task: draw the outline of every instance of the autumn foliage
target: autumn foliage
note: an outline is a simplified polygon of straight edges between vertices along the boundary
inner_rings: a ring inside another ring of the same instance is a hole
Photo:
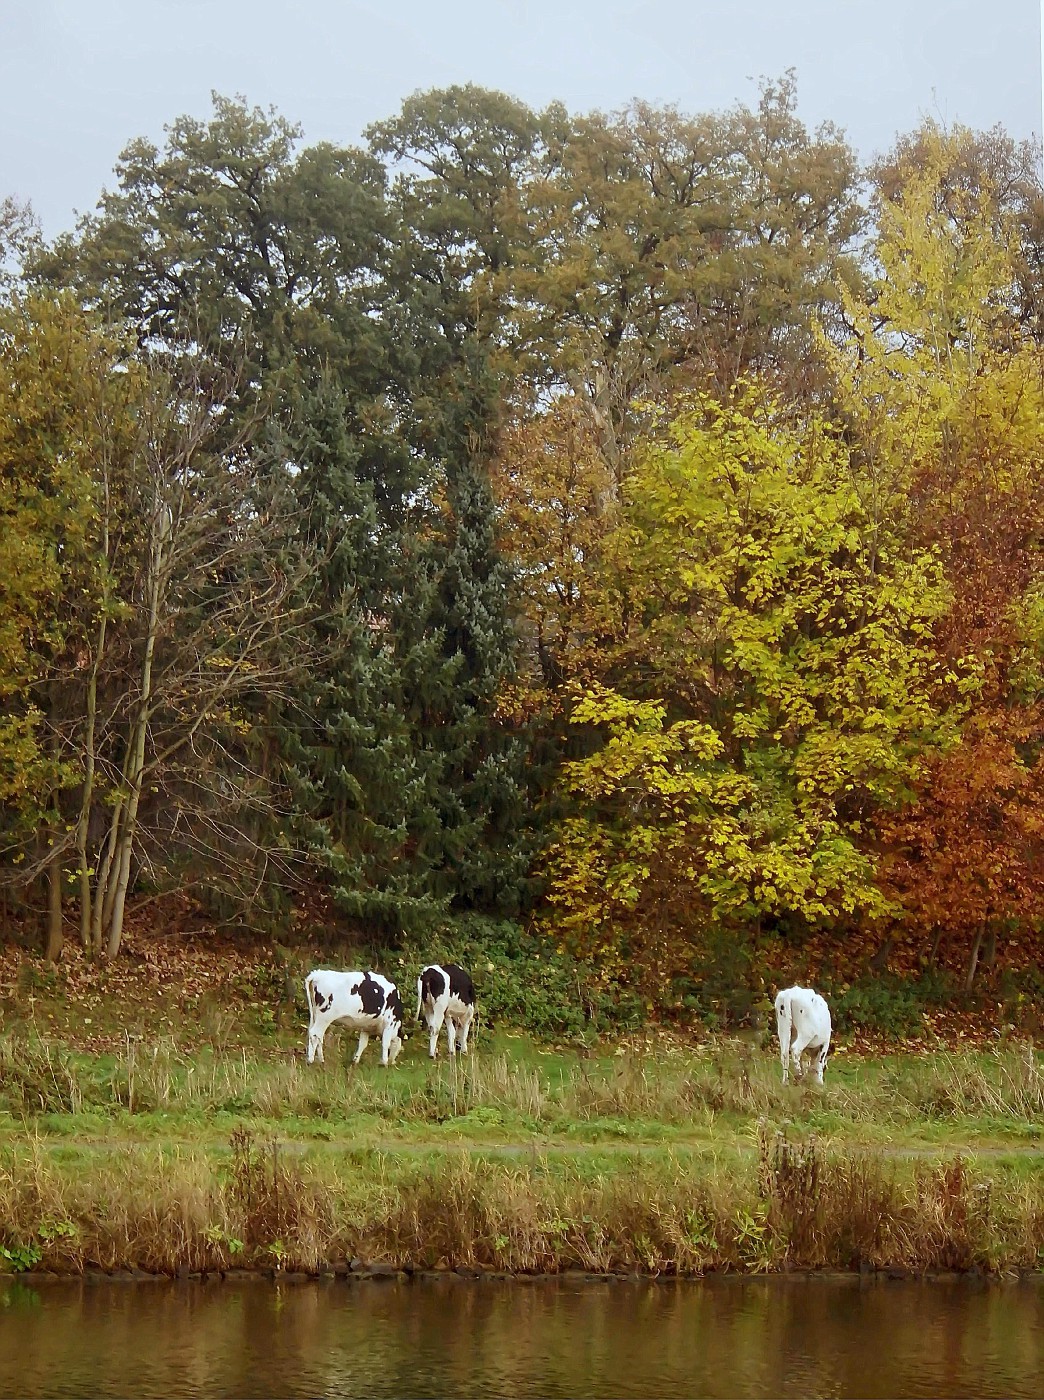
[[[54,246],[28,248],[21,283],[0,289],[0,886],[55,959],[74,905],[85,950],[115,957],[133,901],[188,892],[236,924],[271,931],[321,891],[353,927],[381,941],[443,937],[465,918],[525,921],[605,983],[631,981],[670,1009],[710,960],[757,954],[785,968],[813,946],[863,968],[961,963],[966,986],[1044,921],[1044,254],[1044,207],[1028,153],[1002,136],[923,126],[866,175],[835,128],[805,129],[792,77],[764,85],[757,107],[693,116],[647,105],[582,118],[469,86],[416,95],[367,133],[368,149],[297,148],[301,133],[281,118],[217,97],[212,120],[173,123],[164,148],[132,142],[96,212]]]
[[[637,964],[655,979],[683,977],[710,931],[731,927],[734,937],[820,929],[867,950],[912,949],[920,966],[959,953],[969,987],[981,958],[992,965],[1007,933],[1033,930],[1044,912],[1041,785],[1041,431],[1044,426],[1044,360],[1017,318],[1022,245],[989,180],[968,178],[969,135],[927,128],[878,189],[877,234],[862,286],[840,285],[845,330],[819,323],[817,349],[832,384],[827,411],[775,391],[757,375],[649,418],[608,509],[586,516],[597,523],[569,585],[570,723],[583,753],[561,766],[568,807],[546,852],[548,927],[612,976]],[[525,472],[505,475],[510,538],[523,537],[546,507],[527,492]],[[538,637],[557,622],[562,600],[537,589],[524,600]],[[557,424],[579,409],[559,402],[544,421],[543,461],[561,461]],[[581,501],[576,484],[559,501]]]

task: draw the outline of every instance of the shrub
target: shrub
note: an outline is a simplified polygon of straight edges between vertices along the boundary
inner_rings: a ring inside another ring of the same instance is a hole
[[[1019,970],[1005,969],[1000,975],[998,988],[1002,1001],[1001,1017],[1003,1022],[1027,1034],[1039,1037],[1044,1030],[1044,974],[1038,965]]]
[[[694,1015],[710,1029],[724,1031],[751,1024],[763,994],[760,977],[755,973],[752,942],[736,929],[712,928],[704,935],[703,946],[696,956],[689,976],[673,980],[674,995],[684,1011]]]
[[[510,921],[499,921],[467,914],[446,925],[423,947],[407,946],[400,960],[410,972],[431,961],[454,961],[467,968],[474,978],[483,1021],[490,1026],[509,1024],[523,1028],[540,1037],[583,1037],[586,1033],[634,1027],[641,1019],[641,1001],[631,989],[606,989],[596,983],[587,965],[558,950],[553,942]],[[408,1002],[413,983],[399,987]]]
[[[889,973],[863,977],[835,987],[826,979],[819,987],[829,1002],[834,1029],[843,1033],[854,1029],[871,1030],[900,1038],[915,1036],[921,1031],[925,1007],[943,1004],[952,994],[952,986],[945,974],[927,972],[915,979]]]

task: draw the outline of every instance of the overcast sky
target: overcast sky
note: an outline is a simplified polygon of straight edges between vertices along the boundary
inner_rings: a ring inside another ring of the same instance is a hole
[[[925,115],[982,128],[1000,123],[1019,139],[1039,134],[1041,125],[1040,0],[574,0],[296,0],[0,0],[0,192],[31,201],[49,237],[73,225],[74,212],[91,210],[121,148],[137,134],[161,141],[164,124],[183,113],[206,117],[211,89],[267,106],[302,124],[306,139],[355,143],[368,123],[391,115],[414,90],[469,81],[510,92],[535,107],[560,98],[573,111],[619,108],[635,97],[696,112],[757,101],[757,78],[797,70],[800,114],[811,127],[827,117],[841,125],[863,157],[882,150]]]

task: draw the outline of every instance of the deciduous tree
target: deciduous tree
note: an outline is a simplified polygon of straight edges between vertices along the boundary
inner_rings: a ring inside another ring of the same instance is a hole
[[[672,425],[665,441],[650,445],[628,479],[618,526],[609,540],[605,586],[615,598],[618,633],[605,661],[601,685],[583,692],[572,718],[602,731],[590,755],[564,764],[565,785],[576,806],[552,849],[548,867],[552,916],[571,940],[598,953],[649,959],[675,973],[684,968],[694,941],[713,923],[749,924],[767,915],[820,922],[845,915],[886,913],[866,823],[878,805],[901,801],[923,751],[939,741],[946,727],[933,698],[932,624],[946,605],[936,562],[929,553],[904,551],[895,537],[869,517],[853,484],[850,458],[841,439],[817,418],[789,426],[755,396],[726,407],[705,399]]]

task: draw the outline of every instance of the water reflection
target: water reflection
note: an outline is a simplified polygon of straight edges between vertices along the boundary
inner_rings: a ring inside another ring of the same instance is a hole
[[[190,1284],[6,1284],[0,1294],[0,1394],[31,1396],[341,1396],[449,1395],[640,1396],[1039,1396],[1044,1393],[1044,1283],[901,1282],[817,1276],[797,1279],[718,1279],[681,1283],[548,1281],[517,1283],[460,1280],[287,1284],[262,1282]]]

